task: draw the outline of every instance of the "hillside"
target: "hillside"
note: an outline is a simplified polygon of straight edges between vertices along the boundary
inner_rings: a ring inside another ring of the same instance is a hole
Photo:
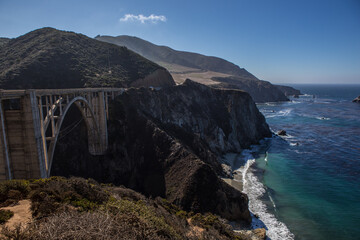
[[[165,46],[159,46],[139,38],[124,35],[124,36],[113,37],[109,36],[99,36],[95,38],[100,41],[112,43],[121,46],[125,46],[131,50],[138,53],[146,58],[159,64],[163,63],[167,63],[174,64],[187,67],[189,68],[198,69],[205,71],[211,71],[240,76],[247,78],[254,78],[254,76],[245,70],[232,63],[225,60],[217,57],[207,56],[196,53],[182,51],[178,51]]]
[[[2,47],[10,41],[10,40],[11,39],[7,38],[0,37],[0,49]]]
[[[243,68],[223,59],[216,57],[207,56],[195,53],[180,51],[175,50],[165,46],[159,46],[139,38],[128,36],[119,36],[115,37],[98,35],[96,39],[103,42],[113,43],[120,46],[124,46],[137,53],[153,61],[166,68],[171,74],[177,84],[183,83],[187,78],[203,84],[218,88],[239,89],[249,92],[256,102],[265,102],[288,101],[288,99],[284,94],[283,90],[288,88],[277,88],[269,82],[260,80]]]
[[[275,85],[275,86],[287,96],[296,96],[294,97],[301,95],[302,95],[301,91],[289,86]]]
[[[244,79],[240,77],[234,76],[228,77],[217,77],[211,78],[218,83],[211,86],[215,88],[240,89],[249,93],[252,97],[254,101],[260,103],[265,102],[269,102],[269,98],[273,102],[284,101],[288,101],[288,99],[280,89],[276,86],[267,81],[257,80]]]
[[[79,240],[96,239],[112,240],[123,239],[147,239],[162,240],[187,239],[191,240],[200,239],[241,240],[254,239],[258,240],[265,239],[265,229],[259,229],[251,231],[242,231],[234,232],[225,220],[209,213],[205,214],[195,214],[181,209],[162,198],[150,199],[141,194],[126,188],[100,184],[91,179],[54,177],[47,179],[25,180],[13,180],[0,183],[0,196],[1,200],[0,213],[0,239],[40,240],[57,239],[75,239]],[[23,212],[27,212],[29,216],[25,219],[15,207],[23,205]]]
[[[162,67],[125,48],[94,40],[84,35],[71,32],[60,31],[52,28],[43,28],[31,32],[17,38],[11,40],[0,49],[0,88],[9,89],[48,88],[70,88],[107,86],[116,87],[145,86],[173,86],[174,82],[170,74]]]

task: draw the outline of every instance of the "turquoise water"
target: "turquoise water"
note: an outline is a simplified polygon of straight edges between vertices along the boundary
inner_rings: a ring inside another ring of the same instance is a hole
[[[285,103],[270,103],[258,105],[259,110],[263,113],[270,127],[275,132],[281,129],[287,130],[288,136],[283,138],[275,137],[266,140],[252,152],[256,159],[255,163],[251,166],[251,171],[264,186],[265,191],[260,200],[266,205],[267,211],[275,216],[278,221],[284,223],[290,232],[294,234],[296,239],[360,239],[360,104],[350,102],[360,94],[360,85],[334,85],[330,86],[318,85],[296,85],[295,87],[307,95],[301,97]],[[279,236],[275,233],[269,238],[274,239],[293,239],[290,235]],[[270,221],[260,215],[260,220],[266,224]],[[276,225],[268,227],[273,229]]]

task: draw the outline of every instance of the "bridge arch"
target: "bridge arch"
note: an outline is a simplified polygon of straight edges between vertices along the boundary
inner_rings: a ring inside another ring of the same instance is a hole
[[[100,129],[96,120],[95,114],[89,102],[85,98],[81,96],[77,96],[70,101],[62,111],[62,113],[57,121],[56,120],[54,137],[51,138],[47,151],[48,162],[47,175],[50,176],[54,155],[55,150],[58,139],[63,122],[70,108],[74,105],[78,108],[85,122],[88,132],[88,140],[89,152],[94,155],[101,154],[103,151],[101,144],[101,140]],[[58,105],[52,107],[52,111],[56,113],[57,106],[59,106],[61,101],[55,104]],[[50,124],[49,120],[48,123],[44,124],[45,130],[44,128],[45,133]]]
[[[75,105],[80,112],[85,122],[88,134],[88,148],[91,155],[103,155],[107,149],[108,145],[107,120],[109,116],[109,102],[126,90],[122,88],[75,88],[73,89],[35,89],[13,90],[0,90],[0,180],[11,179],[23,179],[44,178],[49,177],[54,157],[56,153],[55,149],[59,139],[62,135],[61,128],[64,124],[64,120],[69,115],[71,107]],[[8,102],[13,103],[9,105]]]

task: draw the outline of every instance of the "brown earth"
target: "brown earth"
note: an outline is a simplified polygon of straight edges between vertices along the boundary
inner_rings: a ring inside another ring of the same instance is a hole
[[[30,208],[31,206],[31,201],[27,199],[24,200],[20,200],[17,205],[0,208],[0,209],[13,211],[12,212],[14,213],[13,217],[8,220],[4,225],[3,227],[7,227],[12,230],[16,228],[19,224],[23,227],[24,227],[32,221],[32,216]]]

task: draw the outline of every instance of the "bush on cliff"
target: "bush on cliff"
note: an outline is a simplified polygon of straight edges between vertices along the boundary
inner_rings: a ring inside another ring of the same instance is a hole
[[[32,202],[33,222],[25,227],[19,227],[14,230],[3,228],[1,233],[4,239],[22,239],[26,240],[37,239],[136,239],[244,239],[235,234],[225,222],[216,216],[209,214],[203,215],[185,211],[163,198],[150,199],[139,193],[124,187],[115,187],[107,185],[101,185],[90,179],[53,177],[48,179],[33,180],[17,182],[9,181],[3,182],[3,192],[9,192],[16,189],[21,189],[25,193],[22,198],[29,198]]]
[[[0,224],[6,223],[14,214],[12,211],[8,210],[6,210],[0,209]]]
[[[29,181],[25,180],[11,180],[9,181],[5,181],[0,183],[0,206],[3,207],[16,203],[27,196],[31,189],[29,186]]]

